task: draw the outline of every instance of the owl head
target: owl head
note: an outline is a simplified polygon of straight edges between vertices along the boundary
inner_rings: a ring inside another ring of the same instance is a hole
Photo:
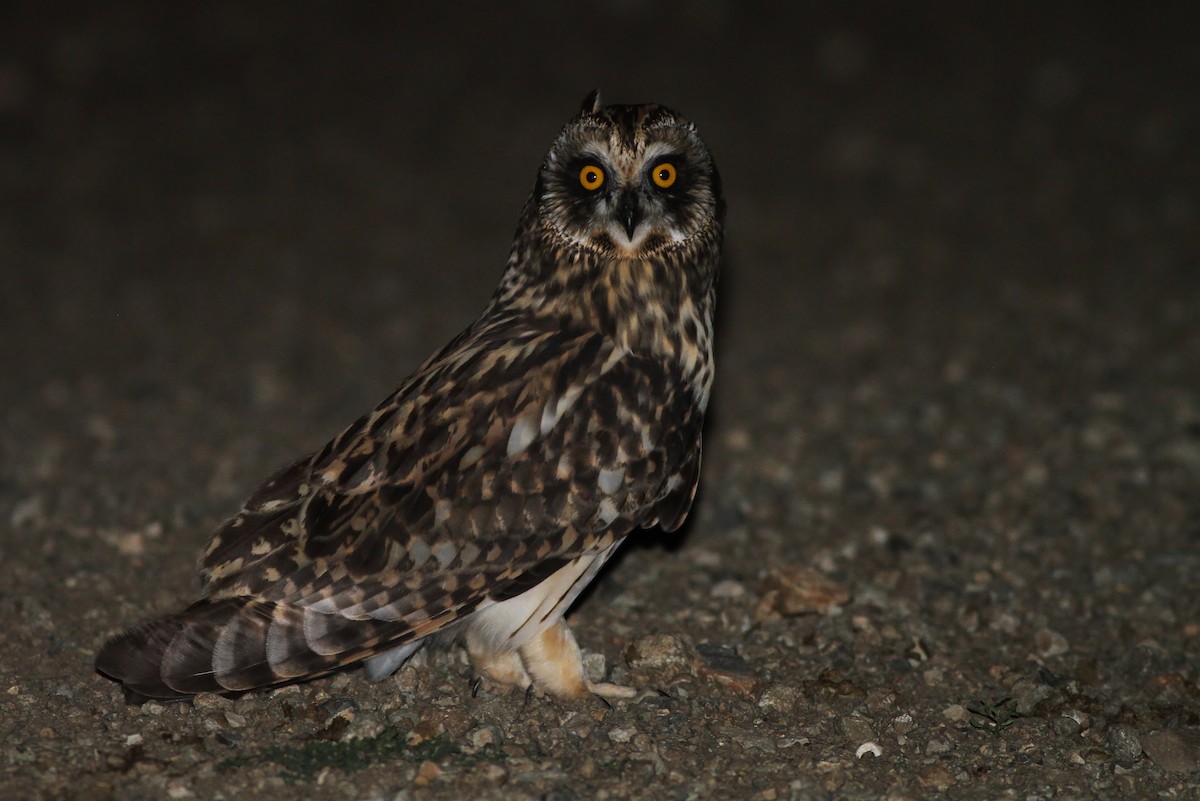
[[[692,123],[661,105],[601,105],[598,90],[586,96],[580,113],[563,128],[542,165],[534,193],[538,218],[558,243],[619,257],[646,255],[684,245],[700,234],[710,235],[721,225],[724,209],[718,173],[712,158]]]

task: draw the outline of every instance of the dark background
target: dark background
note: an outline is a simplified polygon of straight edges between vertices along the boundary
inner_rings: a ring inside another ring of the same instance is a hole
[[[326,717],[278,723],[282,700],[260,695],[212,709],[126,710],[116,688],[90,672],[95,647],[122,627],[195,598],[194,565],[209,532],[270,470],[331,437],[474,317],[496,285],[519,212],[549,142],[594,86],[611,102],[662,101],[695,120],[721,167],[729,209],[718,337],[719,369],[701,499],[683,540],[651,535],[610,570],[575,616],[581,642],[643,686],[670,681],[626,653],[646,633],[734,653],[744,686],[714,680],[709,657],[690,662],[691,693],[604,710],[588,737],[561,734],[595,710],[470,697],[453,663],[407,694],[361,681],[305,685],[302,710],[349,697],[364,718],[404,732],[432,706],[470,720],[444,736],[463,749],[490,725],[506,738],[497,774],[445,758],[428,792],[544,797],[553,792],[717,796],[734,783],[775,798],[948,789],[1041,796],[1067,784],[1086,794],[1178,792],[1188,777],[1140,754],[1149,735],[1199,724],[1200,236],[1200,62],[1186,6],[970,4],[710,3],[341,4],[8,4],[0,16],[0,699],[5,708],[0,769],[21,798],[70,792],[98,797],[160,797],[164,792],[293,793],[270,759],[246,773],[217,768],[225,757],[329,736]],[[780,618],[759,614],[765,577],[781,565],[813,566],[851,593],[844,614]],[[420,760],[400,759],[306,793],[389,797],[409,787]],[[962,706],[1016,695],[1025,716],[994,739],[970,727]],[[878,760],[852,758],[864,735],[841,722],[857,714],[885,751]],[[661,727],[678,713],[689,730]]]

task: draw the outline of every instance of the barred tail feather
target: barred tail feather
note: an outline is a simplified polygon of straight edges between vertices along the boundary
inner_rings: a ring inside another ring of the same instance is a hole
[[[185,699],[202,692],[242,692],[320,675],[371,655],[382,643],[415,644],[412,634],[403,623],[370,620],[358,621],[287,604],[243,598],[232,598],[199,602],[179,613],[148,621],[107,642],[96,658],[97,671],[122,683],[130,694],[164,700]]]

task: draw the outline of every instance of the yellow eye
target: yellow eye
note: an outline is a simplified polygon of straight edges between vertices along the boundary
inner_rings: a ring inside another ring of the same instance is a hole
[[[671,163],[665,162],[654,167],[652,174],[652,181],[659,187],[664,189],[669,188],[676,182],[677,174],[675,167]]]
[[[594,191],[598,189],[603,185],[605,178],[604,172],[600,167],[593,165],[586,165],[581,170],[579,174],[579,179],[582,187],[590,191]]]

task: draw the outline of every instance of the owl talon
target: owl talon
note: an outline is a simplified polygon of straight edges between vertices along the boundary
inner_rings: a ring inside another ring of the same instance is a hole
[[[530,684],[525,688],[524,699],[522,705],[522,712],[528,709],[535,692],[534,684]]]

